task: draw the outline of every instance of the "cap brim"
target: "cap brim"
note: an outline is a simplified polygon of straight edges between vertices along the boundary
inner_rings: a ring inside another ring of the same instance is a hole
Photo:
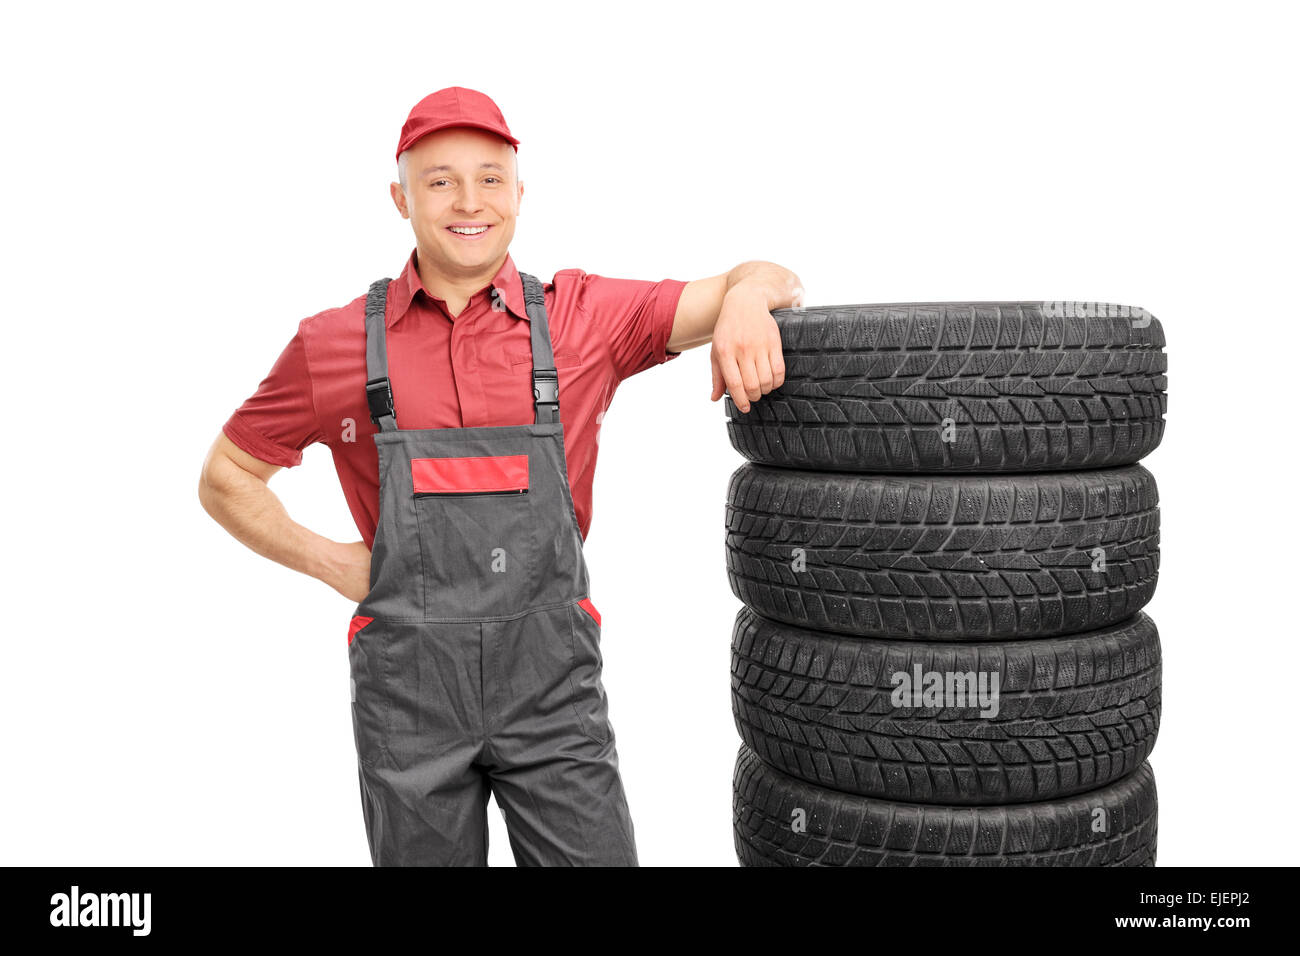
[[[396,155],[400,157],[401,153],[411,148],[417,143],[429,135],[446,129],[461,128],[467,127],[481,130],[495,135],[509,143],[517,149],[520,141],[512,136],[508,136],[499,129],[483,124],[464,122],[457,122],[434,128],[420,133],[418,137],[399,147]]]

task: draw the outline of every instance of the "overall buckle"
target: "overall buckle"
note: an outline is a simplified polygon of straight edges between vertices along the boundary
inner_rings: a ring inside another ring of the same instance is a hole
[[[535,369],[533,376],[533,391],[535,402],[539,404],[553,404],[558,405],[558,372],[553,368],[548,369]]]
[[[372,423],[379,426],[379,419],[385,415],[392,416],[394,412],[393,399],[388,377],[382,377],[367,381],[366,386],[367,399]]]

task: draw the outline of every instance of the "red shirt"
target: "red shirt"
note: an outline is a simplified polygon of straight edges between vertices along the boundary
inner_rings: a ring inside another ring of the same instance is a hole
[[[399,277],[390,286],[386,314],[389,373],[399,429],[520,425],[534,422],[530,331],[519,274],[509,254],[491,283],[474,294],[454,321],[443,299],[430,295],[420,281],[414,249]],[[231,441],[258,459],[288,468],[301,463],[303,449],[316,441],[329,446],[346,499],[365,544],[372,547],[378,513],[378,460],[365,393],[365,291],[349,304],[305,318],[265,379],[222,427]],[[666,350],[684,281],[615,279],[566,268],[543,285],[559,385],[569,483],[583,540],[590,526],[599,423],[621,380],[680,355]],[[494,289],[505,308],[492,309]]]

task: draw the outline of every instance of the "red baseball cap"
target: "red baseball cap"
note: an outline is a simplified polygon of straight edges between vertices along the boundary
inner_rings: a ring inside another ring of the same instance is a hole
[[[511,133],[500,110],[492,99],[479,91],[461,87],[448,87],[426,96],[413,107],[402,129],[396,154],[397,158],[420,138],[443,128],[461,126],[473,127],[497,134],[507,140],[517,150],[519,142]]]

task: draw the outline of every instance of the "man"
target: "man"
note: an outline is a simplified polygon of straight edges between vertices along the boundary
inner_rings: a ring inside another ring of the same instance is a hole
[[[620,380],[712,340],[713,402],[726,390],[743,411],[784,380],[781,341],[771,310],[798,304],[798,276],[769,262],[747,262],[721,275],[689,282],[612,279],[566,268],[545,285],[516,269],[508,251],[524,189],[517,177],[517,145],[494,101],[480,92],[452,86],[420,100],[401,129],[392,199],[415,233],[416,246],[397,280],[379,280],[350,304],[305,319],[259,388],[225,423],[204,464],[199,493],[204,509],[236,538],[263,556],[317,578],[358,604],[348,634],[360,787],[374,865],[486,865],[486,800],[495,792],[519,865],[638,865],[600,676],[599,615],[589,597],[581,547],[589,526],[598,423]],[[333,542],[292,521],[267,483],[276,470],[301,463],[302,449],[317,440],[329,446],[362,542]]]

